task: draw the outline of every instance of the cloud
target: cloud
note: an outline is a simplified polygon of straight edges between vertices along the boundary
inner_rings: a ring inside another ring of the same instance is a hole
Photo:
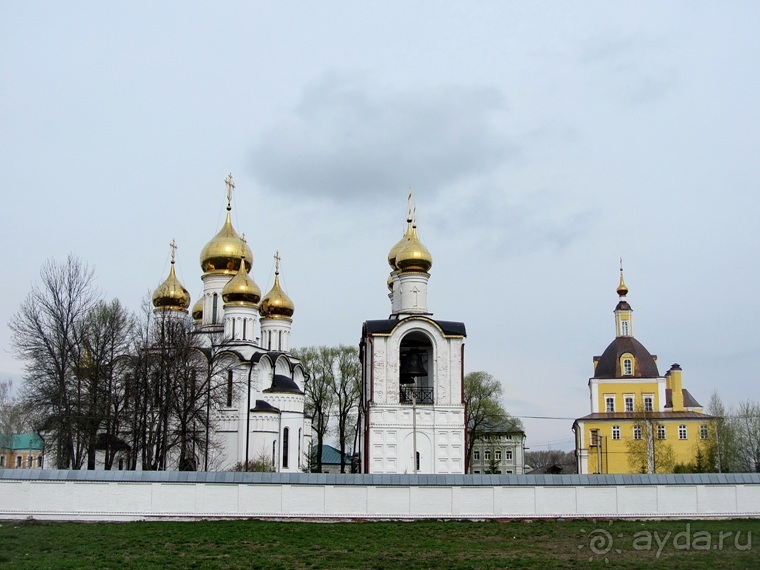
[[[662,98],[678,86],[679,76],[676,68],[669,64],[668,42],[662,39],[633,36],[626,37],[597,37],[587,42],[581,49],[579,60],[593,75],[594,81],[597,85],[602,85],[609,94],[629,104],[639,104]]]
[[[304,89],[300,103],[286,115],[278,117],[261,135],[251,151],[254,174],[262,185],[278,192],[318,199],[363,200],[394,195],[408,186],[435,193],[441,188],[494,169],[517,152],[499,125],[506,112],[504,97],[498,89],[491,87],[440,86],[396,91],[385,89],[362,77],[328,74]]]

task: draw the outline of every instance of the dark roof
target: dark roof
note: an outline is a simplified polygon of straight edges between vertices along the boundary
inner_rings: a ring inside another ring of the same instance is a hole
[[[642,419],[663,420],[686,419],[701,419],[709,420],[713,417],[703,413],[692,411],[672,412],[674,411],[667,411],[663,412],[605,412],[591,413],[574,421],[589,420],[633,420]]]
[[[255,407],[250,410],[253,412],[268,412],[279,413],[280,410],[267,402],[263,400],[255,400]]]
[[[687,389],[682,389],[684,407],[702,407],[690,393]],[[672,389],[666,389],[665,394],[665,400],[666,398],[665,407],[668,408],[672,408]]]
[[[275,374],[270,388],[264,390],[265,393],[291,393],[304,394],[293,379],[284,375]]]
[[[401,323],[410,319],[421,319],[433,322],[442,330],[444,335],[462,336],[466,336],[465,324],[461,322],[441,321],[426,317],[407,317],[401,320],[397,319],[371,320],[365,321],[363,329],[364,334],[389,334]]]
[[[623,300],[620,300],[615,309],[616,311],[619,310],[632,310],[630,305],[627,301]]]
[[[631,336],[621,336],[614,339],[598,359],[593,378],[625,378],[620,368],[620,357],[626,353],[632,354],[635,360],[633,378],[656,378],[660,376],[654,358],[642,344]]]
[[[102,432],[97,435],[96,446],[96,450],[105,450],[109,449],[117,451],[132,449],[126,442],[115,435]]]

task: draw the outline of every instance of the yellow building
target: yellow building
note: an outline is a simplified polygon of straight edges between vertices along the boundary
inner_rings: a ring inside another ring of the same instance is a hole
[[[633,335],[632,308],[625,298],[628,292],[621,267],[620,283],[617,289],[619,300],[614,312],[615,317],[616,337],[600,356],[594,358],[594,375],[589,381],[591,413],[574,421],[574,427],[578,473],[584,474],[663,473],[672,472],[677,465],[693,464],[700,457],[706,457],[711,416],[704,414],[701,406],[682,384],[682,369],[674,363],[663,377],[659,373],[656,359]]]

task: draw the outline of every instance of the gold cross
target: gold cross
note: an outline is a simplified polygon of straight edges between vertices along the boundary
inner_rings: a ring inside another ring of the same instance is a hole
[[[274,256],[274,257],[276,264],[276,274],[280,273],[279,272],[279,263],[281,259],[281,258],[279,255],[279,250],[277,250]]]
[[[413,187],[409,186],[408,191],[408,199],[407,216],[410,220],[411,222],[412,212],[412,188]]]
[[[225,184],[227,185],[227,191],[228,209],[231,204],[232,194],[234,189],[236,188],[234,182],[233,183],[231,172],[225,180]]]
[[[175,261],[175,256],[176,250],[178,247],[175,240],[173,239],[170,244],[171,252],[171,262],[174,263]]]

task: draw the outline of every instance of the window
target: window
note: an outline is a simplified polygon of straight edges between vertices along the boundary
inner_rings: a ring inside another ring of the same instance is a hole
[[[507,474],[511,474],[514,472],[511,470],[506,470],[505,473]]]
[[[591,430],[590,431],[590,446],[598,446],[599,444],[599,430],[597,429],[593,429]]]
[[[480,451],[477,451],[477,450],[473,452],[473,459],[476,460],[480,460]]]
[[[289,435],[289,428],[285,427],[283,431],[283,441],[282,460],[282,464],[283,468],[288,468],[288,457]]]
[[[642,438],[642,429],[640,425],[634,425],[633,430],[633,436],[634,440],[641,440]]]
[[[233,372],[230,368],[227,375],[227,387],[226,404],[227,408],[232,407],[233,391]]]
[[[42,457],[41,455],[37,457],[37,466],[38,468],[42,468],[43,462]]]
[[[217,324],[218,297],[217,292],[213,294],[212,313],[212,324]]]
[[[606,395],[605,398],[605,411],[608,412],[614,412],[615,410],[615,399],[614,395]]]
[[[420,451],[416,452],[416,470],[419,471],[420,469]]]
[[[484,459],[487,461],[491,459],[491,454],[490,450],[486,450],[484,453]]]
[[[652,412],[654,411],[653,400],[654,399],[652,395],[644,395],[643,399],[644,403],[644,411],[647,412]]]
[[[496,450],[495,453],[495,458],[498,462],[499,461],[502,459],[502,454],[501,450]]]
[[[31,469],[33,466],[33,458],[30,454],[27,459],[28,467],[29,468]]]
[[[615,440],[619,440],[620,438],[620,426],[615,424],[612,428],[612,439]]]
[[[621,332],[622,336],[629,336],[629,321],[625,320],[624,319],[621,323]]]
[[[22,466],[22,455],[21,457],[20,455],[16,457],[16,468],[21,468]]]
[[[0,467],[5,467],[5,456],[0,456]]]
[[[478,470],[474,470],[473,473],[476,474],[480,474],[480,471]]]
[[[633,412],[634,410],[634,396],[632,395],[625,395],[624,399],[625,407],[625,412]]]
[[[705,440],[709,438],[709,434],[708,427],[706,424],[701,424],[700,427],[700,439],[701,439]]]
[[[513,458],[513,453],[510,449],[505,452],[506,456],[506,460],[511,461]]]
[[[633,363],[632,359],[628,358],[627,358],[623,360],[623,367],[624,369],[623,374],[627,376],[629,376],[633,374]]]
[[[685,425],[679,425],[678,431],[679,439],[682,440],[686,440],[687,438],[687,426]]]
[[[657,428],[657,438],[662,440],[666,439],[666,429],[665,425],[658,425]]]

